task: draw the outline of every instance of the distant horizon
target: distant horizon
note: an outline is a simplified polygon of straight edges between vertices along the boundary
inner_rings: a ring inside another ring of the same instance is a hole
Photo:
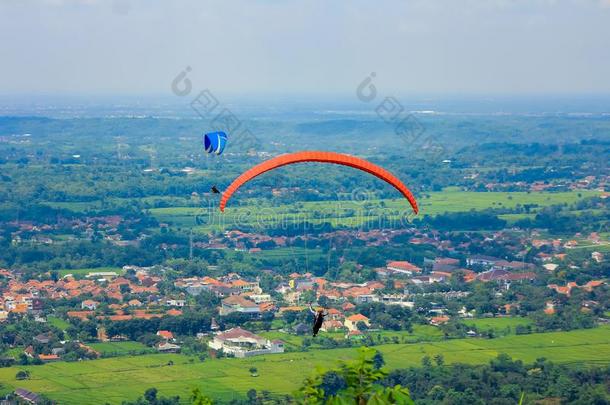
[[[517,114],[591,114],[610,115],[610,94],[545,94],[541,93],[523,94],[462,94],[436,93],[403,95],[390,93],[381,95],[371,102],[363,102],[354,95],[340,94],[235,94],[218,92],[214,94],[224,105],[242,113],[244,109],[250,114],[270,113],[270,107],[275,114],[313,112],[322,113],[318,110],[330,109],[338,114],[343,113],[347,116],[361,114],[373,115],[375,108],[387,97],[392,97],[404,106],[406,110],[413,112],[424,112],[428,111],[440,114],[494,114],[498,113]],[[156,115],[159,108],[166,108],[186,114],[191,113],[190,103],[198,93],[194,92],[185,97],[179,97],[169,93],[129,94],[26,93],[16,94],[0,93],[0,116],[19,115],[48,116],[53,118],[52,112],[60,109],[82,108],[89,112],[88,116],[98,116],[91,113],[97,109],[120,109],[137,111],[144,114]]]
[[[388,95],[392,95],[396,97],[423,98],[433,97],[438,98],[463,99],[476,98],[516,98],[535,97],[539,98],[570,97],[587,98],[610,97],[610,91],[590,92],[538,92],[534,91],[528,92],[465,92],[419,91],[415,92],[401,91],[388,91]],[[167,91],[135,92],[51,92],[47,91],[33,92],[4,92],[0,90],[0,99],[10,97],[43,97],[76,98],[90,97],[97,98],[119,97],[133,98],[138,97],[173,98],[180,99],[176,95],[172,94],[169,86]],[[245,92],[219,91],[222,95],[245,99],[254,98],[259,98],[263,100],[270,98],[292,97],[322,100],[341,100],[354,99],[355,91],[344,92]],[[201,86],[201,89],[214,89],[214,85],[208,82],[207,86]]]

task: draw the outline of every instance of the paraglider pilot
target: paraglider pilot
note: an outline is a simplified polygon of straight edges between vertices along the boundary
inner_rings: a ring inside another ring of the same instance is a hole
[[[314,310],[311,304],[309,306],[310,312],[314,315],[313,336],[314,337],[316,337],[324,321],[325,316],[327,316],[329,312],[326,312],[322,309],[317,310],[319,311]]]
[[[211,188],[211,192],[215,194],[220,194],[220,192],[216,186],[214,184]]]

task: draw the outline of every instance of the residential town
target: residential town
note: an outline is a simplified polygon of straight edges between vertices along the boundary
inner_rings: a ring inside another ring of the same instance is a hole
[[[319,240],[331,238],[355,238],[370,247],[404,238],[412,245],[425,244],[433,247],[446,256],[425,257],[419,266],[407,260],[388,260],[384,266],[369,269],[371,280],[359,282],[317,276],[311,272],[283,274],[265,268],[254,277],[232,272],[219,276],[177,276],[175,270],[166,265],[145,267],[126,264],[116,270],[59,275],[51,272],[44,277],[33,278],[19,271],[0,269],[0,321],[8,326],[28,319],[36,333],[31,336],[5,335],[3,345],[13,354],[18,347],[23,353],[17,356],[3,356],[2,364],[9,365],[21,361],[49,362],[72,358],[97,358],[108,354],[95,349],[95,342],[123,342],[134,340],[143,343],[141,352],[179,353],[185,343],[190,351],[199,350],[214,356],[247,357],[301,349],[278,339],[262,337],[272,331],[285,335],[310,335],[312,322],[308,305],[325,308],[328,314],[320,330],[346,342],[370,339],[379,330],[412,330],[414,324],[428,325],[437,328],[466,319],[478,317],[526,316],[537,309],[549,316],[557,313],[576,290],[582,295],[581,312],[598,314],[595,322],[605,322],[605,278],[562,284],[550,281],[559,268],[579,268],[566,253],[582,244],[604,245],[604,241],[594,232],[587,235],[576,234],[573,239],[542,239],[536,231],[528,235],[518,232],[502,231],[458,242],[438,232],[421,232],[410,230],[338,231],[318,235]],[[260,234],[232,231],[211,240],[204,248],[243,250],[243,246],[253,246],[245,254],[258,255],[255,247],[273,240],[278,247],[294,242],[288,238],[270,238]],[[511,253],[522,260],[508,260],[497,257],[469,252],[489,244],[499,245],[509,250],[515,245],[529,248]],[[543,301],[532,303],[520,293],[525,288],[540,288]],[[375,306],[401,308],[394,317],[372,311]],[[482,336],[486,332],[468,328],[456,331],[451,332],[470,337]],[[585,263],[598,264],[604,261],[603,253],[594,252]],[[487,302],[480,302],[480,287],[493,295]],[[213,273],[216,267],[210,265],[202,272]],[[366,265],[353,263],[363,273]],[[599,299],[588,299],[598,293]]]

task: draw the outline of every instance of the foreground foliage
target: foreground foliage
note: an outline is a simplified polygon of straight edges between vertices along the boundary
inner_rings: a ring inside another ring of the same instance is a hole
[[[392,404],[414,404],[407,389],[398,384],[392,387],[385,387],[379,383],[387,376],[387,372],[378,367],[384,362],[379,360],[379,355],[371,348],[361,348],[359,358],[351,362],[343,362],[338,369],[327,372],[320,372],[314,376],[307,379],[297,395],[298,403],[307,404],[323,404],[340,405],[355,404],[359,405]]]

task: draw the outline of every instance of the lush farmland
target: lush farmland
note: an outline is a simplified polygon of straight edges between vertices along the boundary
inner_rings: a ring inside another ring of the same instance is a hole
[[[45,394],[63,404],[119,403],[123,400],[135,397],[149,387],[157,387],[163,395],[180,395],[185,398],[191,389],[197,386],[211,396],[229,399],[243,396],[248,389],[267,390],[277,393],[290,393],[297,388],[305,376],[319,367],[332,367],[337,360],[354,358],[356,349],[333,349],[265,356],[248,359],[222,359],[201,361],[184,355],[148,355],[69,363],[63,362],[39,366],[15,367],[0,369],[0,381],[8,387],[21,387]],[[424,355],[433,356],[441,352],[447,363],[461,362],[473,364],[484,363],[503,352],[529,363],[542,356],[555,362],[570,363],[603,364],[610,363],[610,327],[604,326],[596,329],[505,337],[490,340],[478,339],[465,339],[425,343],[384,345],[376,347],[383,353],[389,368],[397,368],[418,365]],[[15,381],[15,373],[22,369],[29,369],[32,379],[25,381]],[[248,368],[257,366],[259,377],[251,377]]]
[[[256,208],[247,200],[239,202],[235,200],[223,215],[214,208],[184,207],[153,208],[149,211],[161,222],[171,223],[177,226],[191,227],[202,232],[214,229],[223,229],[231,225],[272,226],[308,221],[314,224],[328,222],[336,226],[359,226],[370,221],[384,221],[401,222],[409,221],[407,205],[401,198],[392,199],[356,201],[348,200],[301,202],[288,205],[272,205],[268,202],[257,201]],[[518,205],[533,204],[543,207],[558,204],[572,204],[581,199],[598,195],[597,191],[551,192],[468,192],[452,190],[446,190],[442,192],[434,192],[417,197],[420,207],[420,215],[436,215],[448,212],[463,212],[493,208],[504,208],[513,209]],[[512,221],[525,218],[528,214],[504,214],[507,220]]]
[[[161,201],[168,207],[148,209],[160,221],[183,227],[190,227],[199,232],[224,229],[233,225],[270,226],[308,221],[314,224],[328,222],[336,226],[358,226],[370,221],[377,221],[381,218],[386,221],[407,221],[409,212],[407,205],[401,198],[376,200],[373,192],[365,201],[353,201],[350,196],[332,201],[321,201],[299,202],[285,205],[273,203],[268,200],[241,199],[236,195],[225,213],[219,213],[216,200],[211,200],[202,206],[196,206],[198,200],[179,199],[173,197],[151,196],[136,200],[114,198],[109,201],[114,205],[127,205],[136,203],[150,206]],[[512,209],[519,205],[532,204],[541,207],[558,204],[572,204],[584,198],[599,195],[599,192],[586,190],[565,192],[469,192],[452,189],[446,189],[441,192],[432,192],[417,196],[420,207],[420,215],[436,215],[447,212],[463,212],[493,208],[505,208]],[[50,206],[81,212],[100,207],[100,200],[87,202],[45,202]],[[532,216],[534,214],[517,213],[500,216],[510,222]]]

